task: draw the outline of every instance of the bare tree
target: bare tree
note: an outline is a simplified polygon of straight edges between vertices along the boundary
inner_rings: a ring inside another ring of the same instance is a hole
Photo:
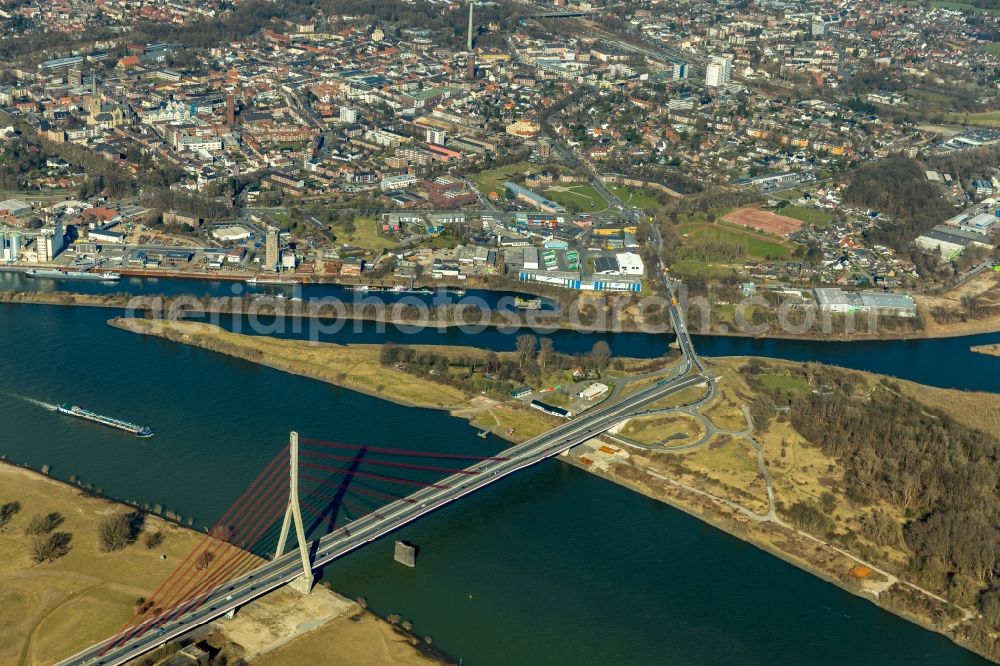
[[[548,337],[542,337],[540,341],[540,347],[538,355],[538,362],[542,372],[547,372],[548,367],[555,355],[553,341]]]
[[[523,369],[528,360],[535,355],[537,344],[537,339],[534,335],[528,334],[524,334],[517,337],[516,341],[516,345],[519,362],[519,366]]]
[[[105,517],[100,524],[98,532],[99,544],[102,551],[109,552],[120,550],[136,541],[143,523],[143,514],[138,511],[124,513],[119,513]]]
[[[146,535],[145,540],[145,544],[148,549],[155,549],[164,542],[164,535],[159,531],[157,530]]]
[[[607,342],[600,340],[594,344],[590,353],[590,360],[596,369],[601,373],[608,365],[611,358],[611,351]]]
[[[214,555],[209,551],[205,551],[200,554],[196,560],[195,565],[195,569],[199,571],[207,569],[211,562],[214,558]]]
[[[0,505],[0,532],[4,531],[6,525],[14,515],[18,513],[22,509],[20,502],[14,501]]]
[[[56,532],[49,535],[36,535],[33,540],[32,547],[32,559],[37,565],[47,561],[53,561],[63,556],[69,552],[72,539],[72,534],[64,532]]]
[[[27,535],[40,535],[47,534],[61,524],[65,519],[57,512],[53,512],[45,515],[39,514],[34,516],[26,529]]]

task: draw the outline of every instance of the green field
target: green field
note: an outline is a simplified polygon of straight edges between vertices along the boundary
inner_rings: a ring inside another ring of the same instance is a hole
[[[742,229],[724,222],[714,223],[698,223],[693,222],[680,225],[679,230],[688,240],[696,240],[700,239],[736,243],[745,243],[748,257],[761,259],[766,257],[777,258],[784,258],[790,255],[792,249],[786,244],[765,235]]]
[[[781,374],[768,374],[759,376],[760,381],[769,389],[794,393],[808,393],[811,389],[808,383],[804,378]]]
[[[334,226],[333,231],[337,238],[337,244],[347,244],[370,249],[380,250],[393,248],[397,246],[397,242],[380,234],[379,228],[375,219],[371,217],[355,217],[354,222],[354,232],[345,232],[342,228]]]
[[[772,192],[768,193],[768,196],[772,196],[778,199],[783,199],[789,201],[797,200],[802,197],[803,191],[796,189],[790,189],[777,192]]]
[[[824,226],[833,220],[833,215],[827,211],[817,208],[792,205],[776,211],[778,214],[802,221],[808,224],[812,224],[820,226]]]
[[[953,0],[933,0],[930,4],[931,7],[937,9],[946,9],[966,12],[971,13],[981,13],[995,15],[1000,14],[1000,10],[991,8],[981,8],[969,2],[964,2]],[[923,3],[912,0],[894,0],[895,4],[912,7],[921,6]]]
[[[503,197],[503,183],[508,180],[511,180],[513,176],[524,173],[528,171],[537,171],[540,167],[524,161],[495,169],[474,174],[470,176],[479,188],[482,196],[488,196],[490,192],[495,192]]]
[[[566,207],[574,207],[581,212],[590,213],[606,210],[609,204],[590,184],[557,184],[549,186],[539,193],[544,196]]]
[[[291,211],[284,209],[280,210],[271,211],[270,214],[274,221],[284,226],[291,224]]]
[[[617,185],[611,184],[606,187],[617,196],[627,205],[650,211],[654,210],[660,206],[656,193],[650,190],[621,185]]]
[[[988,111],[990,112],[970,113],[951,113],[946,116],[947,121],[964,125],[976,125],[992,127],[1000,126],[1000,111]]]
[[[675,276],[703,277],[707,279],[720,279],[734,274],[734,270],[730,267],[722,266],[696,261],[680,261],[673,263],[670,267],[671,273]]]

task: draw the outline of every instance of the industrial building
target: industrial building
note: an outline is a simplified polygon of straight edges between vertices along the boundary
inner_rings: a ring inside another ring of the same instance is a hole
[[[917,313],[916,304],[910,295],[868,291],[860,292],[846,292],[839,288],[815,288],[814,293],[816,302],[821,312],[842,314],[853,313],[874,313],[885,316],[906,317],[915,317]]]
[[[609,391],[609,387],[605,384],[598,382],[596,382],[578,393],[578,397],[590,401],[595,400],[605,394]]]
[[[504,183],[505,190],[511,193],[516,200],[527,204],[545,212],[554,213],[563,213],[566,209],[562,205],[550,200],[535,192],[516,183],[508,181]]]
[[[572,412],[561,407],[550,405],[539,400],[536,399],[531,401],[530,406],[543,412],[549,414],[563,418],[568,419],[574,416]]]
[[[921,235],[915,239],[916,245],[925,250],[939,252],[943,258],[950,259],[962,253],[971,245],[977,245],[991,251],[992,246],[984,234],[943,225],[937,225],[931,230]]]

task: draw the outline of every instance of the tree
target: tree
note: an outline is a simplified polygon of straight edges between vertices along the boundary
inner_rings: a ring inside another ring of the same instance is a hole
[[[590,353],[590,360],[594,367],[600,372],[604,370],[608,365],[610,361],[611,355],[610,347],[607,342],[600,340],[594,344]]]
[[[978,607],[980,612],[987,621],[994,627],[1000,627],[1000,588],[986,591],[982,593],[978,601]]]
[[[554,345],[550,337],[542,337],[540,341],[540,347],[538,355],[538,362],[542,372],[546,372],[549,364],[552,360],[554,356]]]
[[[6,525],[14,515],[18,513],[22,509],[20,502],[14,501],[0,505],[0,532],[4,531]]]
[[[164,535],[159,530],[146,535],[145,542],[147,549],[155,549],[164,542]]]
[[[135,542],[143,524],[143,514],[138,511],[119,513],[107,516],[100,523],[98,533],[100,549],[104,552],[118,551]]]
[[[199,571],[207,569],[210,564],[214,558],[214,554],[209,551],[203,551],[198,557],[195,562],[195,569]]]
[[[820,504],[823,511],[828,514],[832,513],[836,506],[836,498],[833,493],[827,491],[823,491],[820,496]]]
[[[45,535],[39,534],[34,537],[32,545],[32,558],[36,565],[48,561],[53,561],[63,556],[69,552],[72,539],[72,534],[64,532],[56,532],[49,535]]]
[[[516,345],[519,362],[519,366],[523,369],[528,359],[534,356],[537,345],[537,340],[535,336],[530,334],[524,334],[517,337],[516,341]]]
[[[44,515],[39,514],[34,516],[25,531],[29,535],[39,535],[48,534],[64,521],[64,519],[59,512],[54,512]]]

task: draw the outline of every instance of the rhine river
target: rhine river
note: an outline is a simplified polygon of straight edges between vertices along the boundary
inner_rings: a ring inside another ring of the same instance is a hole
[[[977,656],[670,507],[556,461],[547,461],[341,560],[324,571],[334,588],[349,596],[365,595],[374,611],[413,620],[416,634],[433,636],[435,645],[468,664],[845,664],[984,664]],[[155,339],[146,339],[104,325],[112,310],[0,304],[0,456],[37,468],[48,463],[58,479],[76,475],[114,497],[163,505],[204,525],[212,523],[284,444],[291,429],[306,437],[425,450],[493,453],[500,442],[480,439],[465,422],[432,410],[415,410],[209,352]],[[1000,392],[1000,359],[969,353],[968,346],[1000,341],[1000,334],[958,339],[841,344],[702,337],[694,340],[702,355],[756,354],[799,360],[809,359],[884,373],[939,386]],[[407,336],[392,330],[380,334],[369,324],[326,336],[337,341],[376,342],[391,339],[513,349],[515,336],[489,331],[473,337],[456,330]],[[147,441],[57,415],[32,401],[69,402],[156,428],[157,435]],[[600,336],[554,332],[557,350],[586,352],[599,336],[609,340],[617,354],[661,356],[668,340],[638,335]],[[393,538],[403,538],[422,547],[417,567],[411,570],[392,562]]]

